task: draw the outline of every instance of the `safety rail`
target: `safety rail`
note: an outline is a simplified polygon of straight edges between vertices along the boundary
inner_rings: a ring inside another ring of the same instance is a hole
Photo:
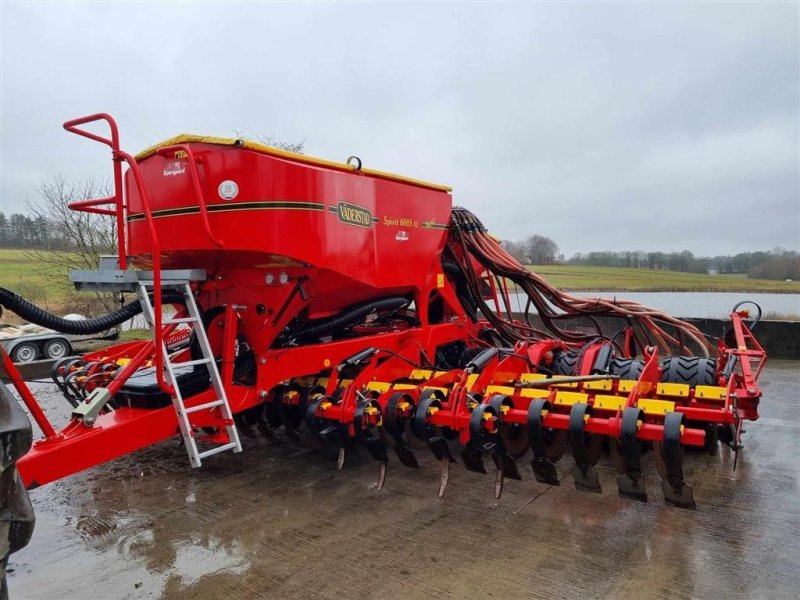
[[[112,148],[112,158],[114,165],[114,177],[115,193],[113,197],[73,202],[67,206],[73,210],[115,216],[117,227],[119,268],[124,271],[127,267],[126,254],[123,189],[122,182],[122,161],[126,162],[133,176],[142,206],[151,242],[153,278],[154,312],[154,348],[162,348],[164,336],[162,329],[162,298],[160,248],[151,209],[139,166],[134,157],[119,148],[119,138],[117,124],[111,116],[105,113],[98,113],[64,122],[64,128],[68,131],[107,145]],[[174,388],[164,379],[164,357],[160,351],[155,351],[156,378],[159,386],[165,393],[174,394]],[[111,131],[111,139],[77,128],[78,125],[94,122],[102,120],[107,121]],[[114,203],[114,210],[97,207]]]
[[[203,195],[197,168],[197,160],[188,145],[182,144],[177,144],[159,148],[156,153],[164,158],[169,153],[176,153],[181,152],[185,153],[189,166],[189,171],[195,197],[198,205],[205,230],[209,238],[217,247],[222,248],[224,243],[212,233],[207,211],[206,203]]]
[[[69,203],[68,207],[72,210],[116,217],[116,222],[118,241],[119,268],[123,270],[127,269],[125,234],[122,166],[118,156],[119,148],[119,137],[117,124],[113,118],[106,113],[98,113],[65,122],[63,126],[65,130],[109,146],[112,150],[112,156],[114,176],[114,195],[106,198],[77,201]],[[111,134],[111,140],[94,133],[78,128],[77,126],[102,120],[106,121],[109,126]],[[100,207],[112,204],[116,207],[113,209]]]

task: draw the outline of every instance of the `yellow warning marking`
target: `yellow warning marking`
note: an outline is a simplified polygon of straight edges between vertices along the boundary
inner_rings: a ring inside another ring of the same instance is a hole
[[[430,379],[432,375],[432,371],[428,370],[420,369],[414,369],[409,376],[409,379],[416,380],[425,380]]]
[[[468,376],[466,385],[468,386],[466,387],[472,387],[479,376],[479,374],[472,374]]]
[[[540,381],[545,379],[548,377],[544,374],[540,373],[526,373],[521,375],[520,380],[522,382],[527,382]]]
[[[699,385],[695,387],[695,396],[696,398],[712,400],[724,400],[727,395],[727,391],[724,387]]]
[[[131,358],[120,358],[116,360],[116,364],[119,366],[125,366],[131,362]]]
[[[622,393],[629,393],[634,387],[638,382],[634,380],[619,380],[618,391]]]
[[[659,396],[688,397],[689,393],[689,386],[685,384],[675,383],[659,383],[657,386],[657,393]]]
[[[637,404],[637,407],[644,411],[648,415],[663,415],[674,410],[675,402],[664,400],[644,399],[640,399]]]
[[[494,394],[513,395],[514,393],[514,387],[505,386],[491,385],[486,388],[485,394],[487,397]]]
[[[393,389],[398,390],[406,390],[415,389],[419,386],[413,384],[409,384],[397,383],[393,385]]]
[[[605,380],[590,381],[584,382],[584,389],[595,390],[610,391],[612,388],[612,381],[609,379],[603,379]]]
[[[342,387],[348,387],[352,384],[353,380],[351,379],[344,379],[339,381],[339,386]]]
[[[444,274],[437,274],[437,288],[443,288],[445,284],[445,281]]]
[[[548,398],[551,394],[550,390],[546,389],[527,388],[523,388],[519,394],[521,397],[528,398]]]
[[[598,395],[594,397],[593,408],[595,409],[610,410],[617,411],[623,409],[627,401],[627,398],[610,395]]]
[[[391,384],[386,382],[373,381],[366,384],[366,389],[373,391],[376,391],[380,393],[384,393],[391,388]]]
[[[565,383],[559,383],[558,380],[563,378],[566,376],[554,376],[552,379],[554,386],[560,388],[577,388],[578,384],[577,382]]]
[[[584,393],[576,392],[559,391],[556,393],[555,404],[571,406],[577,403],[587,403],[588,395]]]

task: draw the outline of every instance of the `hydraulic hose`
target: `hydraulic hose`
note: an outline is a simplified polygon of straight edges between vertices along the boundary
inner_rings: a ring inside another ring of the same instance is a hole
[[[466,209],[455,207],[451,215],[448,243],[451,254],[464,274],[482,313],[507,343],[552,337],[573,342],[585,342],[597,335],[567,330],[558,326],[558,321],[565,318],[584,317],[594,321],[595,316],[621,317],[636,325],[652,345],[668,351],[675,347],[688,351],[683,341],[684,337],[693,343],[705,357],[714,348],[696,327],[659,310],[630,301],[580,297],[561,291],[522,265],[502,248],[501,244],[490,236],[481,222]],[[482,280],[470,264],[470,259],[474,259],[492,276],[507,279],[523,290],[527,297],[527,303],[535,308],[548,331],[541,331],[529,323],[521,323],[504,318],[485,303],[480,293]],[[664,325],[675,330],[674,336],[665,330]]]
[[[318,337],[324,334],[357,322],[374,311],[383,310],[398,310],[410,305],[410,299],[403,297],[389,297],[364,303],[347,309],[339,314],[293,332],[291,337],[298,338]]]
[[[143,309],[139,300],[131,303],[103,316],[81,320],[68,320],[52,314],[35,305],[14,292],[0,287],[0,305],[15,313],[23,319],[34,324],[51,329],[64,334],[83,335],[99,333],[122,323],[141,313]],[[170,292],[162,294],[163,302],[183,304],[184,300],[181,293]]]

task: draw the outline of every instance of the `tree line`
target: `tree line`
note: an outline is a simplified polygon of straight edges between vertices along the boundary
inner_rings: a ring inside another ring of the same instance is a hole
[[[768,251],[759,251],[709,257],[697,256],[687,250],[679,252],[613,251],[599,251],[575,254],[567,260],[560,252],[558,244],[550,238],[542,235],[533,235],[522,241],[503,240],[502,244],[509,253],[524,264],[546,265],[559,263],[603,267],[621,267],[696,273],[745,274],[752,278],[782,280],[787,279],[800,280],[800,253],[779,248]],[[77,251],[82,252],[89,247],[91,258],[101,251],[112,252],[114,248],[113,224],[111,219],[104,220],[91,217],[85,213],[75,213],[67,209],[67,201],[77,197],[97,197],[99,186],[91,182],[69,187],[60,177],[43,184],[40,189],[40,202],[29,207],[32,214],[13,213],[9,215],[0,212],[0,247],[26,248],[34,250]]]
[[[618,251],[597,251],[585,253],[577,253],[567,260],[560,252],[556,242],[544,236],[534,235],[522,241],[503,240],[502,244],[507,251],[524,264],[545,265],[558,263],[576,265],[603,267],[620,267],[693,273],[744,274],[751,278],[782,280],[787,279],[800,280],[800,254],[795,251],[789,251],[778,247],[770,251],[745,252],[734,255],[719,255],[711,257],[698,256],[687,250],[676,252]]]

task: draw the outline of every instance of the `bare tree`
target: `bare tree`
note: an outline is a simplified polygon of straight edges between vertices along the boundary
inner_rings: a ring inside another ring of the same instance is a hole
[[[530,258],[531,263],[537,265],[542,265],[553,264],[558,256],[559,252],[559,248],[555,241],[547,237],[539,235],[533,235],[528,238],[525,243],[527,247],[527,254]]]
[[[69,210],[68,205],[71,201],[108,197],[112,192],[109,184],[88,179],[75,184],[69,183],[60,175],[55,175],[52,179],[43,181],[38,188],[38,199],[27,203],[27,211],[37,225],[37,235],[48,242],[44,244],[38,244],[26,250],[26,254],[40,264],[54,267],[53,271],[63,275],[63,285],[65,292],[71,290],[71,285],[68,281],[67,272],[71,269],[97,269],[100,255],[117,253],[117,234],[113,217]],[[73,290],[68,296],[68,303],[75,309],[84,311],[101,308],[107,311],[114,309],[117,302],[114,295],[97,293],[87,301],[84,294],[78,295]]]
[[[502,245],[509,254],[523,264],[530,264],[531,262],[528,252],[528,248],[526,242],[519,242],[508,240],[502,240]]]
[[[233,130],[237,138],[241,139],[250,138],[262,144],[290,152],[301,154],[304,152],[305,139],[299,142],[285,142],[276,137],[271,135],[269,136],[257,133],[251,129],[249,136],[243,134],[243,132],[239,130]]]

